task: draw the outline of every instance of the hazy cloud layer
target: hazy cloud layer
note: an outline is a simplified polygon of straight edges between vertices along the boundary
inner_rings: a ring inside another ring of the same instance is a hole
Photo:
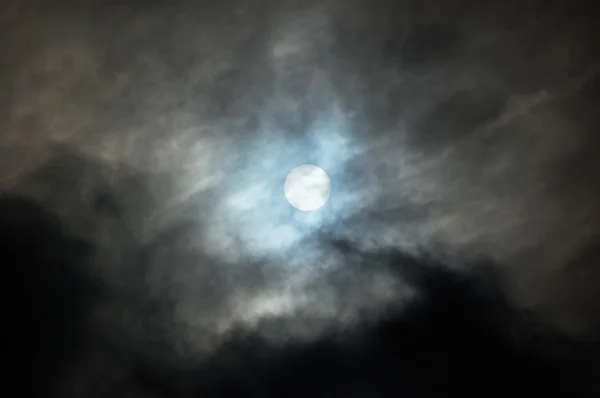
[[[472,260],[493,259],[508,281],[507,294],[520,306],[533,308],[568,331],[588,331],[597,325],[598,308],[589,297],[596,297],[597,261],[580,253],[593,252],[600,232],[597,93],[600,68],[597,11],[578,5],[507,2],[376,1],[236,1],[206,2],[58,2],[53,6],[13,0],[3,14],[0,41],[5,56],[0,65],[0,182],[2,191],[32,199],[60,218],[69,232],[93,246],[91,257],[81,264],[110,291],[90,313],[91,323],[134,352],[158,346],[156,356],[204,357],[240,324],[274,340],[315,338],[329,327],[344,329],[367,317],[377,318],[390,304],[410,302],[420,294],[410,284],[383,268],[349,267],[366,262],[321,242],[342,238],[362,250],[377,252],[395,249],[440,259],[459,271],[470,271]],[[330,202],[318,212],[304,214],[294,211],[283,198],[283,183],[290,168],[312,162],[328,172],[332,185]],[[282,323],[273,329],[263,324],[274,317]]]

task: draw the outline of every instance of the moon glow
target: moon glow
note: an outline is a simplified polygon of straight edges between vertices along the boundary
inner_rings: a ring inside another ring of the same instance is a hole
[[[319,167],[309,164],[305,164],[292,169],[287,176],[284,186],[285,197],[292,206],[299,210],[308,212],[317,210],[324,206],[329,198],[331,191],[330,179],[324,170]]]

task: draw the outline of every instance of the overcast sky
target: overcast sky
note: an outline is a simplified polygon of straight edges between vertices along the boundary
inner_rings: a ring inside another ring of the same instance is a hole
[[[348,240],[358,248],[375,252],[395,249],[439,259],[460,272],[468,272],[470,260],[491,259],[509,280],[507,294],[523,307],[543,309],[549,320],[572,333],[590,331],[599,307],[590,305],[600,272],[584,254],[597,245],[600,228],[599,122],[600,96],[600,14],[585,1],[396,1],[234,0],[214,1],[62,1],[6,0],[0,7],[0,190],[34,200],[59,216],[71,234],[92,244],[93,254],[83,267],[109,288],[111,297],[88,314],[94,323],[109,324],[134,346],[153,333],[178,356],[200,358],[216,346],[223,334],[241,323],[252,330],[263,318],[282,317],[288,326],[263,331],[269,339],[316,337],[326,326],[345,327],[367,310],[374,318],[386,305],[414,299],[415,290],[383,269],[344,271],[353,259],[324,243],[324,236]],[[330,175],[332,187],[328,205],[313,213],[299,213],[284,200],[283,185],[288,171],[306,162],[320,166]],[[140,305],[168,302],[169,311],[140,327]],[[580,261],[574,272],[567,265]]]

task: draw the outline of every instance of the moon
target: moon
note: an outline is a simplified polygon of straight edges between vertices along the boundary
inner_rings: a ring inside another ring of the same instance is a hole
[[[323,207],[329,198],[331,191],[331,187],[330,180],[326,172],[321,168],[317,166],[309,164],[305,164],[292,169],[287,176],[284,186],[284,191],[287,201],[294,207],[299,210],[307,212],[315,211]]]

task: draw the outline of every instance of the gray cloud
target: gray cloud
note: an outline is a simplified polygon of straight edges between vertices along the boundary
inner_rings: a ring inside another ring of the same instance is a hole
[[[119,6],[92,1],[76,6],[59,5],[47,11],[18,6],[6,15],[0,43],[12,57],[3,62],[0,80],[0,189],[36,200],[61,217],[70,230],[94,244],[97,253],[87,266],[111,288],[115,297],[97,310],[98,320],[118,329],[127,341],[143,346],[156,337],[179,355],[201,356],[217,346],[230,330],[240,326],[261,330],[271,339],[315,337],[331,324],[342,329],[370,311],[376,317],[389,303],[416,298],[414,288],[385,270],[344,272],[348,257],[318,243],[321,234],[350,241],[362,250],[397,250],[439,258],[460,271],[471,271],[468,259],[492,258],[509,281],[508,295],[520,306],[533,308],[573,333],[589,330],[594,312],[578,300],[576,292],[596,289],[579,279],[575,288],[561,286],[564,271],[580,251],[597,240],[600,211],[598,204],[597,117],[598,43],[587,20],[596,14],[572,6],[568,12],[555,5],[525,10],[515,4],[463,6],[435,2],[354,2],[226,1],[214,4],[128,2]],[[331,176],[332,190],[328,206],[313,214],[297,214],[283,198],[283,182],[289,169],[306,162],[320,166]],[[272,316],[284,322],[274,331],[261,325]],[[137,312],[147,305],[159,314],[150,320]]]

